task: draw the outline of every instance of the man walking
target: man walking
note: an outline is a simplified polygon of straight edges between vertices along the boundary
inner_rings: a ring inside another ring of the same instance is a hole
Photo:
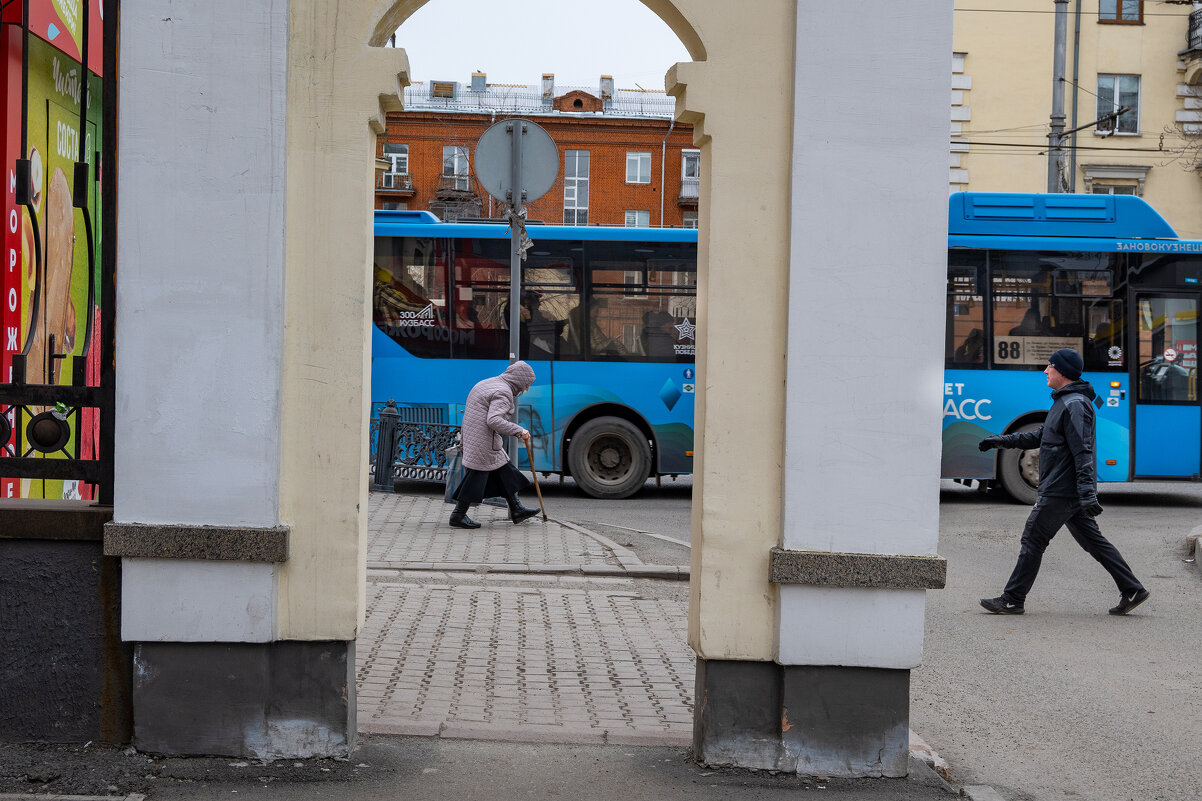
[[[1051,540],[1062,526],[1067,526],[1074,539],[1110,573],[1121,593],[1120,603],[1108,611],[1113,615],[1125,615],[1149,598],[1149,593],[1137,579],[1117,549],[1103,537],[1095,519],[1103,510],[1098,501],[1096,489],[1094,388],[1080,378],[1084,365],[1077,351],[1065,347],[1052,354],[1044,371],[1054,401],[1043,426],[1035,431],[986,437],[978,445],[983,452],[993,448],[1039,448],[1039,481],[1037,501],[1024,528],[1018,560],[1002,596],[980,600],[982,607],[994,614],[1023,614],[1025,600],[1038,574],[1043,554]]]

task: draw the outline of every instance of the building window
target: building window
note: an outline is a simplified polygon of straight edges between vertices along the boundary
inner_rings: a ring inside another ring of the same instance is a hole
[[[1104,194],[1127,194],[1143,196],[1145,184],[1152,165],[1128,165],[1108,163],[1100,164],[1086,162],[1081,164],[1081,171],[1084,182],[1085,193]]]
[[[406,183],[405,179],[408,175],[408,145],[385,142],[383,146],[383,158],[389,162],[389,169],[380,176],[380,187],[386,189],[403,188]]]
[[[588,215],[590,153],[586,150],[565,150],[564,185],[564,203],[563,224],[568,225],[588,225]]]
[[[1107,23],[1142,24],[1143,0],[1100,0],[1099,15],[1099,22]]]
[[[683,212],[683,228],[695,229],[698,228],[698,211],[689,211],[687,210]]]
[[[404,201],[383,201],[382,206],[382,210],[408,210],[408,203]]]
[[[465,191],[470,189],[468,157],[468,148],[463,146],[443,146],[443,162],[442,177],[447,178],[454,178],[454,189]]]
[[[391,162],[391,166],[389,172],[400,175],[408,174],[409,170],[408,168],[409,148],[408,144],[399,144],[386,142],[383,146],[383,157]]]
[[[684,150],[682,153],[682,181],[687,181],[698,182],[700,175],[700,150]]]
[[[650,212],[647,210],[627,210],[625,213],[625,227],[649,227],[650,223]]]
[[[1098,119],[1114,114],[1121,109],[1125,109],[1116,119],[1112,117],[1099,124],[1096,129],[1097,133],[1104,135],[1116,134],[1123,135],[1134,135],[1139,133],[1139,99],[1140,77],[1136,75],[1098,75],[1097,94],[1097,115]]]
[[[626,169],[626,183],[649,184],[651,179],[651,152],[627,152]]]

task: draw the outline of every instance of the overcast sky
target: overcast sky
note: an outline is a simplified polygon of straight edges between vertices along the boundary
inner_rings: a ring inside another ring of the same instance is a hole
[[[673,63],[690,60],[686,50],[670,29],[638,0],[519,0],[507,3],[482,0],[431,0],[397,30],[397,46],[407,50],[413,81],[450,80],[468,83],[473,71],[486,72],[490,83],[538,84],[543,73],[554,73],[557,86],[596,86],[602,73],[614,76],[616,88],[664,89],[664,74]]]

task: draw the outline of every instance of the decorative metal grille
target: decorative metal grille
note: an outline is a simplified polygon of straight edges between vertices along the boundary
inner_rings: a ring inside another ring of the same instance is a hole
[[[370,437],[372,488],[381,491],[393,491],[396,480],[443,482],[447,480],[449,462],[446,451],[460,444],[460,426],[428,421],[446,419],[442,409],[399,408],[390,400],[370,422]]]

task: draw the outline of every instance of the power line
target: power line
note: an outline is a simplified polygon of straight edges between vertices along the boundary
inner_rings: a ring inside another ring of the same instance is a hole
[[[1031,14],[1052,15],[1057,14],[1056,10],[993,9],[971,8],[955,8],[954,12],[974,12],[1020,14]],[[1175,17],[1184,18],[1188,17],[1189,13],[1183,13],[1165,12],[1161,13],[1153,12],[1144,12],[1142,17]],[[1082,16],[1096,17],[1100,16],[1100,12],[1080,11]]]
[[[1129,148],[1109,147],[1093,145],[1062,145],[1057,149],[1066,150],[1076,150],[1109,151],[1118,153],[1129,152],[1145,152],[1170,154],[1169,152],[1159,148]],[[1017,148],[1040,148],[1046,151],[1048,147],[1047,143],[1035,144],[1028,144],[1013,142],[998,142],[962,140],[951,141],[951,145],[960,144]]]

